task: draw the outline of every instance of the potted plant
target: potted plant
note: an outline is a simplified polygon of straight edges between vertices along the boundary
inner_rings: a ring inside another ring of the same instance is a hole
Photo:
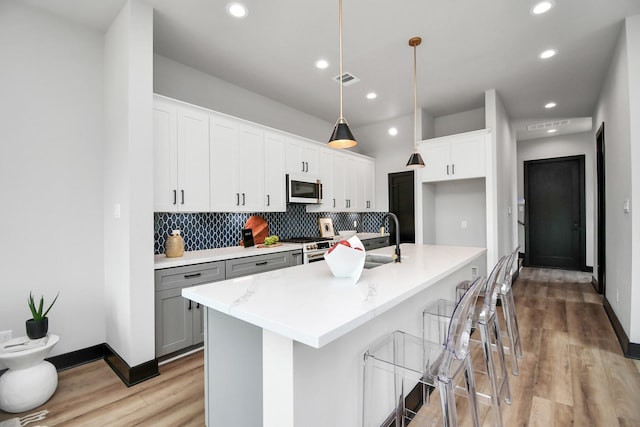
[[[26,330],[27,336],[31,339],[37,339],[45,337],[48,331],[48,320],[47,315],[48,313],[55,303],[59,295],[59,292],[53,301],[43,314],[44,299],[42,295],[37,308],[31,291],[28,301],[28,305],[33,317],[26,321]]]

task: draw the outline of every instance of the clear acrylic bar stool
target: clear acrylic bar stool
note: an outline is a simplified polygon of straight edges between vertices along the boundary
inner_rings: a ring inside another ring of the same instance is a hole
[[[491,404],[494,416],[494,426],[502,427],[501,396],[504,396],[505,402],[511,404],[511,397],[501,333],[496,310],[496,303],[500,287],[504,279],[506,257],[502,257],[494,267],[483,290],[483,299],[481,307],[477,307],[473,318],[474,326],[478,328],[480,333],[480,341],[483,351],[483,361],[489,383],[489,393],[478,392],[478,395],[487,399]],[[447,322],[450,317],[451,309],[456,303],[446,300],[439,300],[423,310],[423,339],[442,339],[442,324]],[[497,360],[495,360],[494,349],[497,354]]]
[[[444,345],[427,341],[415,336],[398,331],[384,337],[364,353],[363,427],[394,425],[396,427],[404,427],[408,425],[431,426],[436,425],[433,408],[429,406],[431,394],[437,390],[440,402],[440,411],[435,411],[442,416],[442,425],[446,427],[457,427],[459,421],[456,406],[456,395],[463,394],[468,398],[470,418],[473,427],[479,427],[477,399],[473,369],[469,354],[469,341],[477,297],[485,286],[485,278],[478,278],[471,285],[463,297],[454,309]],[[458,384],[464,381],[464,387]]]
[[[512,371],[513,375],[519,375],[518,364],[518,359],[523,357],[521,342],[514,300],[512,290],[513,277],[518,268],[518,254],[519,246],[517,246],[507,260],[505,268],[506,272],[503,282],[499,290],[499,294],[507,331],[507,335],[510,342],[509,351],[511,355],[512,365]]]
[[[509,346],[504,347],[505,353],[511,354],[512,368],[512,374],[517,376],[519,374],[518,365],[518,359],[523,358],[522,349],[516,313],[515,303],[511,289],[513,281],[513,277],[518,268],[518,251],[521,246],[517,246],[507,259],[505,265],[505,270],[504,279],[499,289],[498,297],[505,321]],[[458,299],[463,295],[469,285],[470,281],[464,281],[457,285],[456,290]]]

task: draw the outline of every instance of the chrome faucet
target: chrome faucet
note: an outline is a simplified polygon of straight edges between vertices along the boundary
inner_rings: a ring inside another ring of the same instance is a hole
[[[396,243],[395,253],[396,257],[395,258],[395,262],[397,263],[401,262],[400,238],[399,223],[397,216],[394,213],[388,212],[383,216],[382,221],[384,225],[384,221],[387,217],[391,217],[394,221],[395,225],[395,232],[396,236],[395,237]]]

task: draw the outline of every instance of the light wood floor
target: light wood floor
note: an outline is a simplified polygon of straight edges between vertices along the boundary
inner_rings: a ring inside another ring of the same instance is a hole
[[[504,426],[557,427],[573,426],[618,427],[640,426],[640,362],[624,358],[599,296],[595,293],[591,284],[591,274],[556,270],[524,268],[513,288],[522,338],[524,358],[520,360],[520,376],[509,375],[513,404],[503,406]],[[59,386],[51,401],[27,413],[47,408],[51,413],[41,425],[52,426],[204,426],[203,360],[201,351],[160,367],[161,375],[128,389],[102,360],[59,373]],[[485,426],[492,425],[492,418],[484,407],[483,420]],[[20,415],[0,412],[0,421]]]

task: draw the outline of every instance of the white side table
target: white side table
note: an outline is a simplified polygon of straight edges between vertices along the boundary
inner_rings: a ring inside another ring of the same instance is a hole
[[[44,360],[59,340],[58,335],[48,335],[40,340],[29,340],[26,336],[14,338],[0,345],[0,361],[9,369],[0,378],[0,410],[11,413],[18,413],[33,409],[45,403],[55,392],[58,382],[57,369],[49,362]]]

